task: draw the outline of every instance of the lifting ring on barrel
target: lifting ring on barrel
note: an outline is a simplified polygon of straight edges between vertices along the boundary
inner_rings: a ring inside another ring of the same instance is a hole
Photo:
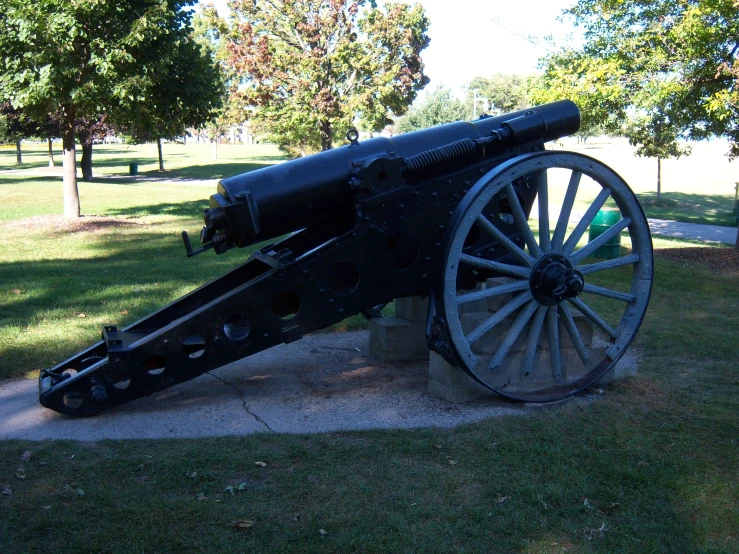
[[[540,152],[519,156],[491,170],[471,188],[457,208],[448,229],[444,267],[437,297],[442,299],[440,309],[454,353],[464,369],[483,385],[513,399],[541,402],[557,400],[575,393],[601,378],[620,359],[635,336],[645,314],[651,290],[653,271],[652,245],[648,224],[637,198],[622,178],[608,167],[587,156],[565,152]],[[603,205],[616,205],[623,218],[587,245],[580,241]],[[469,235],[482,231],[496,241],[507,254],[495,260],[469,254]],[[484,276],[495,275],[482,290],[458,292],[458,272],[473,270]],[[523,208],[516,187],[535,187],[537,201],[529,219]],[[613,259],[595,259],[603,245],[623,234],[625,241]],[[486,302],[488,313],[466,314],[463,306],[471,302]],[[517,245],[501,228],[512,227],[522,240]],[[555,198],[562,203],[559,214],[548,206]]]

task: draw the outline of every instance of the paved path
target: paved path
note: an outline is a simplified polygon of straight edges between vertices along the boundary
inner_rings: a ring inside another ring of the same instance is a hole
[[[732,246],[736,244],[737,234],[737,228],[721,226],[686,223],[657,219],[649,219],[650,230],[654,236],[664,236],[695,240],[728,244]]]

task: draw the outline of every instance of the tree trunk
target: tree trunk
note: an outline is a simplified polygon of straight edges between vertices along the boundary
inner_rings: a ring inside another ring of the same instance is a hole
[[[322,151],[330,150],[333,146],[333,130],[329,121],[323,121],[320,123],[321,147]]]
[[[48,150],[49,160],[48,164],[49,168],[54,168],[55,166],[54,158],[53,153],[52,138],[48,136]]]
[[[657,201],[661,201],[661,158],[657,157]]]
[[[70,112],[66,112],[62,123],[63,147],[63,192],[64,218],[76,218],[80,217],[80,206],[76,172],[75,130],[74,125],[75,114],[73,110]]]
[[[92,181],[93,177],[92,166],[92,162],[93,144],[91,141],[82,144],[82,156],[81,160],[82,178],[85,181]]]
[[[161,138],[157,137],[158,156],[159,162],[159,171],[165,171],[163,163],[162,145]]]
[[[21,139],[17,139],[19,140],[16,140],[16,152],[17,164],[22,164],[22,158],[21,143]]]
[[[217,160],[218,158],[218,141],[217,137],[212,140],[212,148],[211,159],[213,160]]]

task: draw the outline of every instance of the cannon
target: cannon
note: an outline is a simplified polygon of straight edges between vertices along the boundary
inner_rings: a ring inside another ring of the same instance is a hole
[[[99,342],[39,375],[40,404],[67,415],[91,415],[193,378],[215,368],[326,327],[355,314],[381,318],[380,308],[394,299],[419,295],[428,298],[426,333],[428,347],[490,389],[516,400],[546,402],[573,395],[602,377],[627,350],[641,324],[649,301],[653,272],[653,254],[648,224],[635,195],[619,175],[593,158],[576,153],[545,149],[545,144],[577,132],[581,117],[575,104],[566,100],[504,115],[454,123],[387,138],[363,139],[351,128],[345,146],[221,180],[205,211],[200,248],[194,250],[187,232],[182,234],[188,256],[259,245],[245,263],[126,328],[105,325]],[[589,243],[583,235],[604,206],[620,210],[620,220]],[[596,258],[598,249],[617,236],[624,239],[614,258]],[[483,303],[483,313],[468,314],[466,307]]]

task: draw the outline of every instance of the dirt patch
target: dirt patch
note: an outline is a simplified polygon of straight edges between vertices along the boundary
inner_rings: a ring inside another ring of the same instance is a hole
[[[0,225],[0,227],[8,229],[22,229],[26,231],[38,231],[51,230],[65,232],[76,232],[80,231],[87,232],[103,231],[111,229],[143,225],[143,223],[134,219],[116,217],[94,216],[84,216],[74,219],[66,219],[60,215],[41,215],[14,221]]]
[[[718,271],[726,275],[739,277],[739,250],[730,248],[694,247],[689,247],[685,248],[675,248],[659,249],[654,252],[656,257],[664,258],[677,263],[714,271]]]

